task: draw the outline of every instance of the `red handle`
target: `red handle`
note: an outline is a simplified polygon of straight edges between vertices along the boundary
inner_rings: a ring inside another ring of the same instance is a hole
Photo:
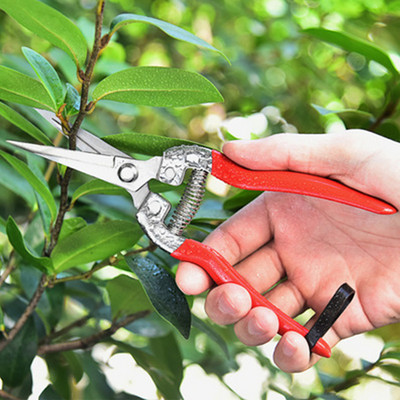
[[[214,282],[218,285],[225,283],[233,283],[238,284],[245,288],[250,294],[252,302],[252,308],[260,306],[269,308],[277,315],[279,322],[279,329],[278,333],[282,335],[288,331],[295,331],[305,336],[309,331],[291,318],[267,300],[259,293],[214,249],[203,244],[187,238],[182,245],[171,254],[175,258],[184,261],[191,262],[200,266],[208,273]],[[323,339],[319,339],[316,344],[311,350],[321,356],[330,357],[331,353],[330,347]]]
[[[219,151],[212,150],[212,175],[233,186],[244,189],[285,192],[305,195],[330,200],[380,214],[393,214],[398,211],[392,206],[376,198],[367,195],[333,180],[313,175],[298,172],[286,171],[262,171],[250,170],[240,166],[229,159]]]

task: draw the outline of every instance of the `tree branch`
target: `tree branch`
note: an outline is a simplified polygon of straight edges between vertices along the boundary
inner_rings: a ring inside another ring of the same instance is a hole
[[[0,390],[0,397],[1,399],[10,400],[18,400],[20,399],[16,397],[3,390]]]
[[[73,329],[85,325],[86,323],[91,317],[92,316],[88,315],[77,320],[66,326],[58,331],[55,331],[46,336],[41,342],[42,344],[46,344],[57,338],[62,336],[66,334]]]
[[[144,317],[150,313],[150,311],[143,311],[133,314],[129,315],[120,321],[114,323],[107,329],[98,332],[90,336],[71,341],[53,344],[45,344],[40,346],[38,350],[38,355],[43,355],[51,353],[81,349],[86,349],[93,346],[98,343],[108,338],[114,334],[117,330],[123,327],[136,320]]]
[[[74,148],[76,144],[76,135],[88,111],[88,105],[90,108],[90,104],[87,104],[89,95],[89,89],[95,65],[102,49],[105,47],[101,39],[105,2],[105,0],[99,0],[96,16],[95,37],[93,47],[85,72],[81,71],[79,76],[82,80],[81,101],[80,106],[80,110],[74,124],[73,125],[70,134],[70,146],[71,144]]]
[[[44,291],[47,284],[47,276],[43,274],[40,281],[38,286],[30,302],[25,310],[13,327],[8,333],[6,339],[0,342],[0,352],[11,342],[22,328],[28,319],[35,309]]]
[[[50,287],[60,283],[78,280],[83,280],[90,279],[94,273],[107,266],[114,266],[118,261],[118,257],[111,257],[99,263],[94,265],[89,271],[79,274],[71,276],[60,278],[54,278],[50,279],[49,284]],[[128,256],[139,254],[143,252],[149,251],[153,251],[156,247],[152,242],[149,246],[131,251],[125,254]]]
[[[15,260],[15,252],[16,251],[12,250],[9,256],[9,260],[6,268],[0,277],[0,288],[2,285],[15,268],[16,267]]]
[[[101,35],[104,12],[105,0],[99,0],[96,16],[95,37],[92,51],[87,64],[85,72],[81,70],[77,72],[82,81],[80,108],[76,120],[70,129],[67,129],[67,133],[69,138],[69,147],[72,151],[76,149],[76,135],[88,111],[88,106],[89,90],[95,65],[100,53],[104,46],[101,39]],[[69,209],[68,194],[68,188],[72,173],[71,169],[67,167],[64,176],[59,176],[60,188],[61,188],[60,203],[58,214],[54,225],[51,231],[50,241],[48,246],[44,253],[45,256],[50,256],[52,251],[57,243],[65,215]]]

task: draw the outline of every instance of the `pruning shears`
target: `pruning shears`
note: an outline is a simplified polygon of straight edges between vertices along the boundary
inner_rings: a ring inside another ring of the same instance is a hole
[[[308,330],[288,316],[259,293],[214,249],[196,241],[182,236],[183,231],[193,218],[198,209],[205,190],[205,178],[210,174],[231,185],[242,189],[285,192],[293,193],[325,199],[348,205],[379,214],[392,214],[398,211],[394,207],[380,200],[343,185],[338,182],[314,175],[288,171],[255,171],[244,168],[233,162],[220,152],[196,145],[183,145],[169,148],[162,155],[145,160],[137,160],[108,144],[101,139],[81,128],[76,135],[76,144],[79,151],[27,143],[10,141],[14,145],[61,164],[123,188],[130,194],[137,210],[136,217],[142,229],[152,242],[178,260],[192,262],[202,267],[217,285],[225,283],[236,283],[246,288],[252,298],[252,307],[262,306],[270,309],[277,315],[279,322],[279,334],[282,335],[288,331],[295,331],[306,337],[312,352],[329,358],[331,351],[330,347],[321,337],[341,313],[349,302],[354,292],[346,285],[337,292],[324,311],[325,315],[318,320],[314,329]],[[165,221],[171,207],[170,203],[158,194],[150,191],[148,184],[150,180],[154,179],[167,184],[176,186],[182,184],[187,169],[192,169],[192,174],[181,199],[168,225]],[[59,130],[60,124],[53,113],[45,110],[36,110],[49,122]],[[344,289],[348,289],[347,296],[341,297]]]

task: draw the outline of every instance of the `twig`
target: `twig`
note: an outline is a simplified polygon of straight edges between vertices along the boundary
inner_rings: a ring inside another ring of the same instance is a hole
[[[120,321],[114,323],[107,329],[98,332],[90,336],[71,341],[53,344],[45,344],[39,347],[38,351],[38,355],[43,355],[51,353],[81,349],[86,349],[108,338],[114,334],[117,330],[123,327],[136,320],[144,317],[150,313],[150,311],[142,311],[137,313],[129,315]]]
[[[72,174],[72,170],[68,167],[65,172],[64,176],[59,176],[59,182],[61,191],[60,194],[60,203],[58,212],[56,220],[54,225],[51,230],[49,246],[44,250],[44,256],[50,257],[52,251],[57,243],[65,215],[69,208],[68,199],[68,188],[69,184]]]
[[[80,76],[82,83],[80,110],[71,130],[70,137],[70,144],[75,148],[76,140],[76,135],[84,118],[89,110],[90,104],[88,104],[89,89],[95,65],[101,51],[104,47],[104,44],[101,39],[102,28],[104,12],[105,2],[104,0],[99,0],[96,16],[95,37],[93,48],[85,72],[80,71]]]
[[[18,400],[20,399],[16,397],[3,390],[0,390],[0,399],[11,400]]]
[[[49,284],[49,288],[56,284],[78,280],[83,280],[90,279],[94,273],[107,266],[112,266],[116,265],[119,259],[113,256],[99,263],[94,265],[89,271],[79,274],[62,278],[54,278],[50,279]],[[142,252],[153,251],[156,247],[152,242],[149,246],[142,248],[130,251],[125,254],[126,256],[130,256],[142,253]]]
[[[52,174],[56,165],[57,164],[53,161],[51,162],[50,162],[44,175],[44,178],[47,183],[49,181]],[[63,134],[60,132],[59,131],[56,137],[53,141],[53,145],[57,147],[60,143],[63,137]]]
[[[28,319],[35,309],[44,291],[47,284],[47,276],[43,274],[40,281],[38,286],[30,302],[25,310],[13,327],[8,333],[6,339],[0,342],[0,352],[12,341],[24,325]]]
[[[88,111],[88,106],[89,90],[93,74],[95,64],[101,51],[104,46],[101,39],[101,35],[103,20],[105,0],[99,0],[96,16],[95,38],[92,51],[87,64],[85,72],[81,70],[78,71],[82,82],[80,108],[76,119],[70,130],[68,130],[69,142],[69,147],[72,151],[76,149],[76,135]],[[64,175],[59,177],[59,181],[61,190],[59,211],[54,225],[51,231],[51,235],[48,247],[44,252],[44,256],[50,256],[58,240],[65,214],[69,210],[68,195],[68,188],[72,173],[71,169],[67,168]]]
[[[139,254],[143,252],[152,252],[157,249],[157,245],[156,245],[152,242],[146,247],[130,251],[125,254],[125,256],[130,256]]]
[[[353,374],[348,374],[349,377],[338,383],[330,385],[324,388],[323,394],[326,395],[332,394],[336,394],[341,391],[345,390],[358,384],[361,378],[370,377],[368,373],[378,366],[377,362],[373,363],[358,371],[353,371]],[[309,396],[308,400],[315,400],[320,398],[322,394],[313,394]]]
[[[73,329],[85,325],[87,321],[91,318],[89,314],[77,320],[66,326],[58,331],[55,331],[51,333],[42,340],[41,343],[45,344],[50,342],[53,340],[66,334]]]
[[[13,249],[10,254],[8,264],[6,268],[0,277],[0,288],[2,285],[15,268],[16,267],[15,260],[15,252]]]
[[[107,266],[112,265],[116,262],[111,258],[106,260],[105,260],[100,263],[96,264],[88,271],[81,274],[79,274],[62,278],[55,278],[50,281],[49,284],[50,287],[60,283],[73,281],[78,280],[83,280],[90,279],[94,273]]]

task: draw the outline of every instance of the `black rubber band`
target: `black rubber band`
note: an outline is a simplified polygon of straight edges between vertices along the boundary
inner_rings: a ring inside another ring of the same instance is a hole
[[[315,323],[309,331],[305,338],[308,344],[311,351],[317,342],[329,329],[343,312],[350,303],[354,296],[355,292],[347,283],[345,283],[339,287],[339,288],[333,296]]]

